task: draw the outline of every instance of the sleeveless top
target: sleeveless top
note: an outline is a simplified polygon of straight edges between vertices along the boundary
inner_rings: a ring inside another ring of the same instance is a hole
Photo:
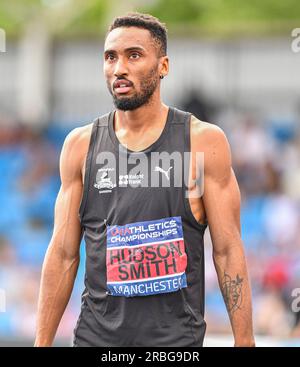
[[[190,142],[190,126],[191,114],[169,106],[167,120],[160,136],[152,145],[140,152],[131,151],[119,143],[114,130],[114,111],[94,120],[86,162],[84,186],[79,212],[80,221],[83,228],[86,251],[85,289],[82,294],[81,312],[74,331],[73,346],[121,347],[126,346],[163,347],[168,346],[173,347],[202,346],[206,327],[204,319],[204,260],[203,237],[207,224],[199,224],[192,213],[186,192],[189,162]]]

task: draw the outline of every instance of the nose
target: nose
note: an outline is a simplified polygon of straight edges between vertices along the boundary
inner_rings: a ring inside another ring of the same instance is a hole
[[[128,73],[127,66],[123,59],[124,58],[119,57],[118,61],[115,64],[114,75],[117,77],[121,76],[129,74]]]

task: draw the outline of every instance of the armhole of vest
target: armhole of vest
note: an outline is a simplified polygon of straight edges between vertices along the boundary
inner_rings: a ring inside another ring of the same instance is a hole
[[[83,192],[81,201],[79,209],[79,218],[82,225],[84,213],[87,201],[89,189],[90,179],[90,175],[92,158],[94,155],[95,144],[97,132],[98,130],[99,118],[98,118],[94,120],[92,128],[91,134],[88,151],[86,158],[85,165],[84,179]]]
[[[188,154],[188,159],[184,159],[183,162],[184,167],[183,168],[183,176],[182,193],[182,197],[185,211],[192,224],[197,227],[200,231],[204,232],[208,224],[206,223],[203,224],[198,222],[193,213],[190,205],[189,198],[186,194],[186,190],[188,189],[188,185],[186,185],[185,180],[185,173],[187,176],[187,181],[189,176],[190,162],[191,154]],[[191,133],[190,135],[192,113],[186,113],[184,120],[184,152],[191,152]],[[186,163],[188,168],[185,168]]]

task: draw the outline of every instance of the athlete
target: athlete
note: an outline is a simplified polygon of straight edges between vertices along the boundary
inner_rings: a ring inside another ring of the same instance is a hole
[[[169,60],[167,54],[167,30],[157,18],[145,14],[131,13],[113,20],[106,36],[104,48],[104,75],[116,109],[96,119],[93,123],[74,129],[65,140],[60,159],[61,187],[56,201],[54,231],[43,263],[38,309],[35,346],[51,346],[61,319],[70,297],[79,264],[79,248],[83,234],[86,245],[86,270],[81,312],[74,333],[73,346],[111,347],[117,346],[202,347],[206,329],[204,317],[204,232],[209,225],[213,248],[213,258],[221,290],[228,312],[236,346],[255,346],[252,325],[251,293],[240,229],[240,192],[231,164],[230,148],[224,132],[215,125],[199,120],[193,115],[162,103],[160,92],[161,81],[169,73]]]

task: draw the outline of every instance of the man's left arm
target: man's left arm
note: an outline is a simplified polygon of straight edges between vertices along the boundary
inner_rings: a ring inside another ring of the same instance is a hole
[[[240,217],[240,193],[236,178],[232,168],[230,147],[228,142],[224,133],[219,127],[214,126],[206,128],[201,139],[204,147],[204,192],[202,197],[213,245],[213,259],[217,274],[220,287],[230,320],[235,342],[235,346],[255,346],[252,322],[252,309],[250,284],[248,276],[247,267],[243,245],[241,238]]]

